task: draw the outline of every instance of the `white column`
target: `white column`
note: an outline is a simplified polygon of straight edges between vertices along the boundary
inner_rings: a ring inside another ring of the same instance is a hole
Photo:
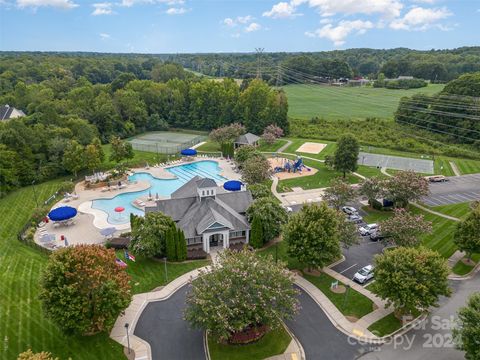
[[[209,253],[210,248],[209,243],[209,234],[205,234],[201,235],[203,236],[203,250],[207,253]]]
[[[247,228],[245,236],[246,242],[247,245],[249,242],[250,229],[249,231]]]
[[[227,231],[223,233],[223,244],[225,249],[228,248],[229,248],[229,231]]]

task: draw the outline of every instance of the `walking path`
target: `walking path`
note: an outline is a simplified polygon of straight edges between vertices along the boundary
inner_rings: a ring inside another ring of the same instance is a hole
[[[292,143],[292,141],[288,140],[284,140],[287,142],[276,151],[279,152],[280,152],[280,153],[286,150]]]
[[[455,217],[444,214],[433,210],[413,202],[411,204],[416,207],[420,209],[430,213],[447,219],[450,220],[458,222],[461,221],[460,219]]]
[[[456,176],[460,176],[462,175],[454,161],[449,161],[449,163],[455,175]]]
[[[382,167],[381,169],[381,173],[389,177],[392,177],[392,175],[387,172],[387,168],[386,167]]]

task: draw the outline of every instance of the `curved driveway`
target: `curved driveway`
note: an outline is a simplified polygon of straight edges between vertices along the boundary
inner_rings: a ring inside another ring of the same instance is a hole
[[[205,360],[202,331],[192,330],[183,319],[183,311],[185,304],[185,299],[189,286],[187,285],[179,289],[167,300],[152,302],[148,304],[142,313],[135,328],[134,334],[148,342],[151,347],[153,360],[162,359],[177,360]],[[286,322],[288,326],[303,346],[307,359],[338,360],[357,359],[367,349],[357,344],[351,345],[348,341],[347,336],[336,329],[315,301],[306,292],[302,291],[299,297],[301,308],[294,320]]]

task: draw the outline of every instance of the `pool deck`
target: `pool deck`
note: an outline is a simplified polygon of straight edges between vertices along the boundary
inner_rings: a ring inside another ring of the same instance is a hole
[[[49,248],[60,248],[65,246],[61,238],[62,235],[67,238],[68,245],[85,244],[101,244],[105,243],[107,239],[100,234],[100,230],[109,227],[115,227],[117,230],[113,236],[117,236],[121,233],[130,231],[130,223],[111,225],[107,220],[108,215],[104,212],[100,210],[92,208],[92,204],[93,200],[100,199],[112,198],[120,194],[145,190],[150,187],[150,182],[141,180],[126,184],[125,188],[118,190],[113,185],[109,191],[102,191],[102,188],[92,189],[86,189],[83,181],[76,184],[74,189],[79,198],[68,200],[63,199],[56,203],[52,208],[63,206],[70,206],[77,209],[78,213],[74,220],[74,224],[69,226],[57,226],[50,222],[44,225],[43,229],[49,234],[55,235],[55,241],[45,242],[40,241],[40,230],[35,233],[34,239],[37,244]],[[173,164],[163,167],[157,167],[139,168],[131,169],[131,173],[148,173],[157,178],[162,179],[174,179],[175,175],[165,170],[166,168],[178,166],[200,161],[217,161],[220,168],[219,176],[220,175],[230,180],[239,180],[241,175],[233,170],[234,162],[219,158],[206,158],[200,157],[193,161]],[[149,206],[155,205],[155,200],[149,201],[145,196],[137,198],[144,202]]]

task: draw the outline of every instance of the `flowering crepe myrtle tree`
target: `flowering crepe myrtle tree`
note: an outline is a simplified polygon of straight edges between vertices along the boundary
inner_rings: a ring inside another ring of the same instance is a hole
[[[227,250],[219,254],[219,261],[213,264],[210,271],[200,270],[200,276],[192,282],[192,287],[186,301],[185,319],[195,328],[209,331],[211,337],[220,342],[231,341],[236,334],[246,332],[254,328],[262,328],[272,329],[281,326],[282,320],[291,319],[298,309],[299,303],[297,298],[298,292],[293,286],[293,278],[281,262],[276,263],[271,257],[262,258],[252,252],[245,249],[239,252]]]
[[[361,184],[359,190],[360,194],[366,196],[370,204],[376,199],[383,196],[384,192],[384,188],[385,182],[383,179],[374,176],[374,177],[364,179]]]
[[[323,199],[330,205],[337,209],[339,209],[347,203],[355,198],[356,192],[351,185],[342,178],[334,178],[330,183],[330,187],[324,191]]]
[[[241,170],[242,178],[246,183],[250,184],[254,184],[261,183],[270,178],[272,174],[272,170],[269,162],[266,157],[261,154],[250,157],[243,164]]]
[[[412,171],[401,171],[396,174],[387,181],[385,187],[385,194],[389,200],[393,201],[395,207],[405,208],[409,202],[416,201],[429,194],[429,182],[422,176]]]
[[[284,135],[284,133],[283,129],[273,124],[266,126],[262,135],[262,139],[268,144],[273,144],[276,140]]]
[[[402,208],[398,209],[394,209],[394,216],[379,223],[379,229],[382,234],[383,235],[398,246],[405,246],[410,247],[418,245],[420,242],[420,236],[432,232],[432,223],[425,220],[423,215],[416,215],[409,212],[405,209]]]
[[[211,131],[209,135],[210,140],[217,143],[221,145],[223,144],[232,143],[236,140],[236,138],[246,132],[245,128],[242,124],[236,123],[220,127]]]

